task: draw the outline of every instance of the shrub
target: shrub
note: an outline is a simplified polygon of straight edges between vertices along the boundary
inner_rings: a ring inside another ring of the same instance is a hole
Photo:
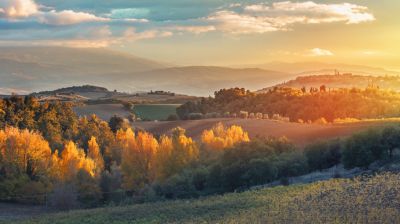
[[[343,157],[342,161],[345,167],[345,168],[362,167],[366,168],[373,162],[377,160],[382,159],[384,156],[385,149],[381,142],[382,137],[381,136],[381,132],[377,130],[370,130],[360,133],[356,134],[352,136],[348,139],[345,142],[344,148],[342,153]]]
[[[53,208],[59,210],[69,210],[79,208],[78,195],[78,194],[74,185],[70,184],[60,183],[55,186],[52,193],[49,198],[49,203],[52,207]]]
[[[177,115],[176,114],[172,114],[167,117],[167,121],[175,121],[179,119]]]
[[[322,117],[314,121],[315,124],[318,124],[323,125],[328,124],[327,120],[324,118]]]
[[[188,114],[188,119],[191,120],[198,120],[203,119],[204,115],[203,117],[203,114],[199,113],[192,113]]]
[[[341,145],[339,140],[335,140],[330,142],[320,142],[312,144],[306,147],[304,151],[308,164],[310,171],[320,170],[324,169],[329,168],[340,163],[341,157]]]

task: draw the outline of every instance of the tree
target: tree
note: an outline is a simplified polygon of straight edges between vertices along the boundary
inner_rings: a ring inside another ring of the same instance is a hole
[[[185,135],[185,130],[179,127],[172,130],[172,137],[162,136],[160,140],[159,149],[157,152],[155,165],[156,171],[156,179],[161,182],[176,174],[180,172],[189,165],[198,159],[199,154],[199,150],[195,142],[190,138]]]
[[[61,154],[60,166],[61,174],[61,180],[65,182],[72,182],[76,180],[77,175],[80,170],[86,171],[92,178],[95,174],[95,164],[93,160],[89,158],[87,158],[83,150],[78,148],[77,148],[76,144],[71,141],[69,141],[65,146]]]
[[[222,150],[233,146],[238,143],[251,141],[250,140],[247,132],[243,131],[241,127],[234,125],[228,128],[225,128],[222,123],[217,123],[211,130],[207,130],[203,131],[201,138],[203,146],[207,149],[214,150]]]
[[[114,116],[110,118],[109,122],[109,126],[114,133],[115,133],[119,130],[123,128],[125,128],[127,127],[126,122],[123,118],[116,115],[114,115]]]
[[[146,132],[139,132],[134,141],[128,141],[123,145],[122,156],[121,168],[123,175],[123,186],[125,190],[129,191],[134,192],[142,188],[146,185],[151,183],[154,178],[153,168],[154,160],[154,156],[156,152],[158,147],[158,143],[156,139],[150,134]]]
[[[91,138],[88,143],[88,152],[87,156],[94,161],[95,169],[95,177],[100,177],[101,174],[104,169],[104,161],[100,151],[99,145],[97,144],[96,139],[95,137],[91,137]]]

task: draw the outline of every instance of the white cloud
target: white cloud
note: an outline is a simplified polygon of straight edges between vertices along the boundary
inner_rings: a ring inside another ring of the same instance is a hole
[[[286,1],[282,2],[275,2],[270,5],[264,4],[255,4],[242,7],[242,10],[221,10],[214,13],[207,17],[206,20],[213,23],[219,30],[236,34],[247,33],[263,33],[281,30],[289,30],[293,24],[314,24],[340,22],[347,24],[356,24],[375,20],[374,15],[368,11],[367,7],[354,4],[345,3],[339,4],[321,4],[310,1],[304,2],[297,2]]]
[[[49,8],[45,6],[40,6],[32,0],[0,0],[0,17],[1,17],[13,20],[23,19],[28,17],[39,22],[39,23],[53,25],[68,25],[86,22],[103,21],[109,21],[110,19],[97,16],[89,13],[83,12],[78,12],[70,10],[57,11],[53,9],[47,11]]]
[[[325,49],[318,48],[314,48],[309,50],[307,56],[312,56],[316,57],[323,56],[331,56],[335,55],[330,51]]]
[[[86,22],[98,22],[111,21],[109,20],[111,19],[107,18],[98,17],[92,14],[83,12],[77,12],[70,10],[65,10],[58,12],[54,10],[47,12],[42,12],[38,14],[38,21],[44,24],[55,25],[69,25],[81,23]]]
[[[213,26],[174,26],[169,28],[172,30],[181,31],[193,33],[198,34],[213,31],[214,31],[217,29]]]
[[[11,18],[27,17],[32,15],[38,12],[38,5],[32,0],[0,0],[0,17]]]
[[[168,31],[150,30],[141,32],[137,32],[135,28],[128,28],[124,33],[122,37],[120,38],[119,39],[120,42],[127,41],[134,41],[146,39],[151,39],[159,37],[169,37],[173,35],[173,33]]]
[[[262,33],[274,31],[280,30],[272,24],[268,19],[255,17],[250,15],[241,15],[231,11],[220,11],[215,13],[206,19],[214,23],[218,30],[235,34],[246,33]]]

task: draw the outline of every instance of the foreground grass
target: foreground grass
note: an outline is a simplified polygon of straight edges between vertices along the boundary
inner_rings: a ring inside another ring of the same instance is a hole
[[[50,215],[30,220],[23,220],[19,223],[158,223],[400,223],[400,174],[385,173],[371,178],[358,178],[354,180],[338,179],[305,185],[272,188],[210,197],[196,200],[185,200],[143,204],[124,207],[113,207],[89,210],[82,210]]]

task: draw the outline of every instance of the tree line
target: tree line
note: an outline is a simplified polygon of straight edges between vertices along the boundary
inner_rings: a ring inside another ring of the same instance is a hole
[[[197,101],[190,101],[177,108],[177,113],[181,119],[199,118],[203,115],[217,113],[221,116],[225,114],[236,115],[239,117],[240,112],[244,111],[255,114],[257,113],[269,115],[270,118],[276,115],[283,117],[287,117],[293,122],[312,122],[322,119],[331,122],[336,119],[355,118],[359,119],[374,118],[397,117],[400,113],[400,93],[393,91],[369,87],[365,89],[351,88],[347,88],[331,90],[324,85],[319,88],[310,88],[310,92],[304,87],[300,89],[285,87],[275,87],[263,93],[256,94],[242,88],[221,89],[215,92],[214,97],[203,98]]]

